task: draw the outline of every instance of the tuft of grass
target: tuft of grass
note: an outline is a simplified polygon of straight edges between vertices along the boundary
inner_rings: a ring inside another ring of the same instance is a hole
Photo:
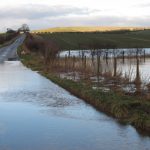
[[[145,128],[150,129],[150,117],[146,114],[142,112],[138,111],[138,112],[134,114],[131,120],[132,124],[138,128],[143,129],[147,129]]]
[[[112,104],[111,109],[111,113],[115,115],[116,118],[124,118],[128,117],[129,113],[129,104],[124,102],[116,102]]]

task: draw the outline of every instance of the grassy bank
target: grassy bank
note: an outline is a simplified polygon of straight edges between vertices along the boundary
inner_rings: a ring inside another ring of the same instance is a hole
[[[78,32],[69,32],[51,33],[50,32],[44,33],[43,33],[38,34],[44,38],[44,39],[48,40],[52,40],[56,42],[59,47],[63,50],[72,49],[72,50],[77,49],[89,49],[89,44],[91,49],[92,47],[92,45],[96,44],[114,45],[118,48],[133,48],[138,47],[149,48],[150,46],[150,30],[142,30],[140,31],[121,31],[103,32],[82,32],[84,33]]]
[[[55,83],[59,85],[70,92],[71,93],[76,96],[83,99],[86,102],[90,104],[97,109],[106,113],[112,116],[117,119],[121,122],[127,124],[131,124],[140,130],[145,131],[150,135],[150,101],[134,96],[128,96],[120,93],[116,93],[112,91],[110,91],[106,93],[102,91],[99,89],[94,90],[91,86],[87,84],[83,81],[77,82],[70,80],[66,79],[62,79],[57,76],[56,73],[52,72],[51,70],[47,71],[45,70],[44,63],[42,56],[36,53],[33,53],[21,55],[21,51],[22,49],[20,46],[19,53],[22,61],[25,65],[33,70],[39,71],[39,73],[46,77]]]

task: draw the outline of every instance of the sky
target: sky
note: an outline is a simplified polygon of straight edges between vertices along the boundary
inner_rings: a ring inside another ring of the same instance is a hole
[[[24,23],[28,24],[31,30],[48,28],[51,27],[77,26],[143,26],[145,27],[150,26],[150,0],[23,0],[1,0],[0,5],[0,31],[4,31],[7,28],[11,28],[16,29],[20,27]]]

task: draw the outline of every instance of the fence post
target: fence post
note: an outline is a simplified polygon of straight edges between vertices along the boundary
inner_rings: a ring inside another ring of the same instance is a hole
[[[117,59],[118,58],[114,57],[114,77],[118,76],[117,75]]]
[[[75,63],[76,59],[75,61],[75,56],[73,56],[73,76],[75,81]]]
[[[82,49],[82,63],[84,60],[84,51]]]
[[[136,72],[136,77],[135,81],[136,89],[136,94],[140,94],[141,92],[141,80],[140,76],[139,63],[139,58],[137,58]]]
[[[124,61],[125,57],[124,55],[125,53],[123,50],[122,55],[123,63],[124,65]]]
[[[97,59],[97,74],[98,84],[99,86],[99,80],[100,68],[100,56],[98,54]]]
[[[108,51],[105,52],[105,58],[107,66],[108,64]]]
[[[146,56],[145,49],[144,50],[144,63],[145,61]]]
[[[85,79],[86,77],[86,56],[84,56],[84,69]]]
[[[65,55],[65,72],[67,72],[67,55]]]

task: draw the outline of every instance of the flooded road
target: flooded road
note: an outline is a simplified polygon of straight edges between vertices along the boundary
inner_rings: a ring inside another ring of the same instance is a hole
[[[0,48],[0,63],[4,63],[3,62],[10,59],[11,60],[17,60],[18,58],[18,56],[16,50],[18,47],[19,46],[21,45],[25,38],[25,35],[23,34],[19,36],[18,36],[15,41],[11,44],[7,46]]]
[[[115,120],[97,111],[93,108],[82,101],[82,100],[75,97],[65,90],[54,84],[47,79],[25,67],[18,61],[6,61],[0,64],[0,150],[128,150],[150,150],[150,137],[144,137],[137,133],[133,127],[126,125],[126,126],[118,124]]]
[[[90,106],[86,104],[81,100],[71,95],[66,91],[48,80],[37,73],[26,68],[18,61],[14,62],[6,62],[0,65],[0,150],[61,150],[108,150],[106,149],[113,150],[150,150],[150,138],[140,136],[133,127],[120,125],[113,119],[103,114],[98,112]]]

